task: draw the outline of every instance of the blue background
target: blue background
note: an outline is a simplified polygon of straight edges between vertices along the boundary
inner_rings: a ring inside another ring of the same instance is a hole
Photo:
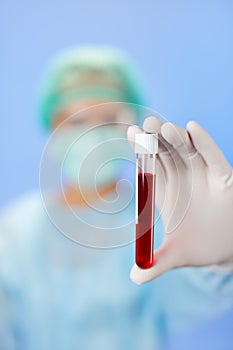
[[[36,100],[38,85],[45,66],[49,58],[61,48],[80,43],[91,43],[116,45],[128,51],[143,69],[147,83],[148,105],[158,111],[171,121],[184,125],[189,119],[195,119],[208,129],[226,155],[229,161],[233,164],[233,149],[232,144],[233,122],[233,1],[222,0],[218,1],[188,1],[146,0],[142,2],[120,0],[116,2],[104,0],[94,1],[57,0],[33,2],[28,0],[14,1],[8,0],[0,3],[1,50],[0,85],[1,94],[0,143],[1,169],[0,207],[4,205],[19,194],[38,186],[39,163],[46,136],[38,126],[36,115]],[[188,334],[177,336],[169,342],[168,349],[219,349],[224,350],[233,349],[233,310],[226,315],[211,322]]]

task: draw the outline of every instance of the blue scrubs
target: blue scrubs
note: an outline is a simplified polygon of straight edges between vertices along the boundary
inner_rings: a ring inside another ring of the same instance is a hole
[[[134,261],[134,243],[112,249],[94,249],[79,245],[68,239],[53,225],[42,204],[40,194],[36,192],[28,194],[12,203],[2,214],[0,222],[0,348],[4,350],[13,349],[22,350],[70,350],[101,350],[105,349],[118,350],[162,349],[164,339],[174,332],[194,325],[226,310],[233,303],[233,274],[214,271],[208,268],[185,268],[172,271],[152,282],[141,286],[134,285],[129,278],[130,269]],[[126,222],[126,217],[134,216],[133,209],[129,207],[128,211],[117,212],[117,219],[112,216],[110,221],[106,219],[106,225]],[[59,216],[61,225],[70,219],[63,207],[57,207],[53,214]],[[93,223],[103,222],[103,217],[99,217],[92,213],[91,219]],[[78,227],[75,227],[72,238],[79,239]],[[81,212],[82,220],[90,218],[90,213]],[[162,233],[162,225],[158,229]]]

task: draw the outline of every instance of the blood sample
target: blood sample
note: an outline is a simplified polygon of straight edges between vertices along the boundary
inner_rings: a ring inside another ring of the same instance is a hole
[[[156,155],[158,152],[158,141],[157,134],[137,133],[135,139],[135,153],[137,154],[136,181],[136,259],[136,263],[140,268],[145,269],[152,267],[154,263],[153,255],[154,237],[155,209],[156,179]]]

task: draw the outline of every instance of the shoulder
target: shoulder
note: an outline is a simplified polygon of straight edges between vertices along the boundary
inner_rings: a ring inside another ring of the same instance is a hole
[[[24,194],[15,199],[4,207],[0,214],[0,238],[1,240],[7,237],[10,238],[9,235],[13,238],[17,234],[21,232],[25,233],[32,228],[30,227],[35,224],[35,221],[45,215],[40,193],[39,191],[35,191]]]
[[[11,201],[10,203],[6,204],[0,213],[0,219],[4,219],[7,215],[9,213],[13,214],[19,211],[23,211],[34,210],[32,209],[39,206],[37,205],[42,205],[41,196],[40,197],[40,192],[35,190],[36,191],[31,191],[23,194]]]
[[[0,279],[1,283],[16,283],[20,270],[25,272],[28,262],[32,262],[32,257],[34,253],[35,249],[32,249],[37,241],[38,232],[36,220],[41,220],[44,211],[39,191],[35,191],[23,195],[12,201],[11,203],[7,204],[0,214]]]

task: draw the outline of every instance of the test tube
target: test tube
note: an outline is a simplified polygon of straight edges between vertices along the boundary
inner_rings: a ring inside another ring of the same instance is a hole
[[[152,267],[154,263],[153,255],[154,245],[154,235],[155,213],[156,178],[156,155],[158,152],[158,138],[157,134],[141,133],[137,133],[135,137],[136,168],[136,258],[135,256],[136,263],[140,268],[145,269]]]

